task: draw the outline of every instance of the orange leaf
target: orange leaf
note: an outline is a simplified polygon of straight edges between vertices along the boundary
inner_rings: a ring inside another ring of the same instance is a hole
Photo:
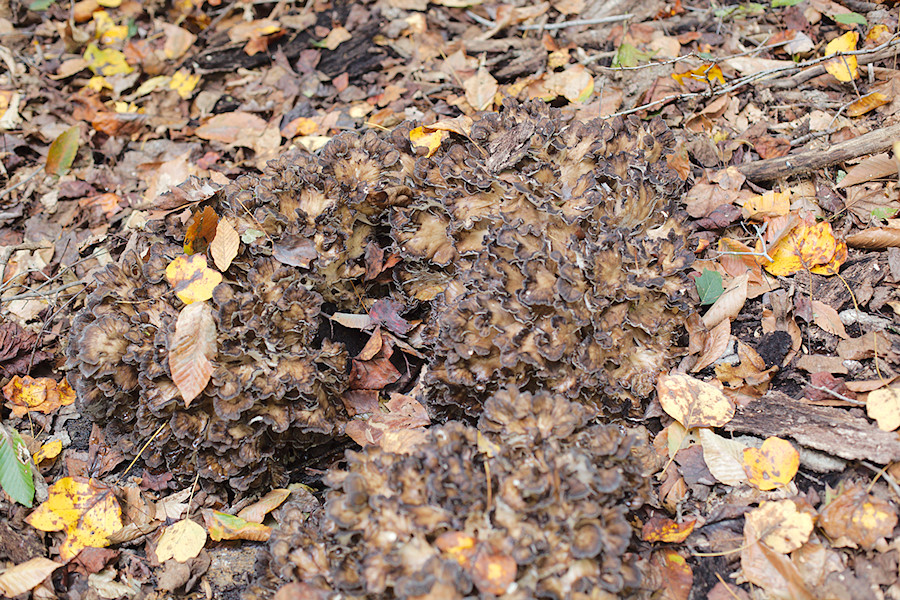
[[[166,275],[169,282],[174,288],[177,297],[187,304],[205,301],[212,297],[213,290],[222,280],[222,275],[208,267],[206,257],[200,253],[189,256],[180,256],[173,260],[166,268]]]
[[[290,493],[290,489],[273,489],[265,496],[253,504],[244,508],[238,513],[238,517],[249,522],[262,523],[266,514],[273,510],[286,500]]]
[[[858,117],[880,106],[887,104],[892,101],[886,95],[880,92],[872,92],[860,98],[849,105],[847,109],[848,116],[853,117]]]
[[[744,450],[744,468],[750,484],[764,491],[772,490],[787,485],[797,473],[799,466],[799,454],[790,442],[776,437],[771,437],[766,439],[759,450],[751,447]]]
[[[505,593],[509,587],[515,580],[517,572],[517,564],[512,557],[500,554],[489,554],[485,552],[478,552],[469,569],[470,576],[478,589],[482,594],[500,595]]]
[[[33,378],[29,376],[21,377],[17,375],[12,378],[2,390],[7,401],[7,405],[15,416],[20,417],[31,411],[49,414],[60,407],[72,404],[75,399],[75,394],[65,378],[58,383],[50,378]]]
[[[722,70],[718,65],[710,64],[706,64],[685,73],[675,73],[671,76],[680,84],[685,86],[685,79],[690,79],[694,80],[705,81],[709,83],[718,82],[723,85],[726,83]]]
[[[189,255],[201,252],[205,252],[208,247],[215,237],[218,223],[218,217],[215,212],[211,207],[207,206],[201,211],[196,211],[189,220],[184,242],[184,252]]]
[[[61,558],[65,561],[71,560],[83,549],[89,547],[106,547],[109,543],[108,536],[122,528],[121,509],[112,489],[94,480],[80,477],[64,477],[49,487],[49,499],[35,509],[26,519],[29,524],[42,531],[65,531],[66,537],[59,549]]]
[[[856,55],[842,55],[825,63],[825,70],[841,82],[848,82],[858,78],[858,63]],[[834,39],[827,44],[825,51],[826,56],[851,51],[855,51],[860,34],[854,31],[850,31]]]
[[[216,330],[210,306],[204,302],[186,305],[179,315],[169,354],[169,365],[172,379],[179,389],[187,407],[205,388],[214,369],[211,359],[217,355],[216,342]]]
[[[664,585],[660,598],[668,600],[688,600],[693,583],[693,572],[686,560],[673,549],[666,549],[652,554],[652,561],[660,571]]]
[[[466,567],[475,551],[475,539],[471,536],[460,531],[450,531],[442,534],[436,539],[435,544],[439,549],[448,554],[462,566]]]
[[[787,191],[781,192],[769,191],[764,194],[755,196],[746,201],[742,208],[742,216],[746,219],[762,221],[770,217],[775,217],[787,215],[790,210],[791,191]]]
[[[663,517],[655,516],[648,520],[642,527],[642,540],[649,542],[656,542],[679,543],[683,542],[692,532],[696,523],[696,518],[682,523],[678,523],[670,519]]]

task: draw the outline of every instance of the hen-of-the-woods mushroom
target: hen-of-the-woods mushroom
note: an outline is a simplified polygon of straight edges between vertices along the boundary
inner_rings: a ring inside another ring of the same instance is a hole
[[[213,375],[202,393],[186,407],[168,369],[176,319],[183,306],[166,279],[165,268],[181,251],[185,223],[174,215],[151,224],[119,262],[100,273],[74,323],[67,357],[82,407],[106,427],[108,439],[131,454],[153,437],[143,457],[151,466],[168,467],[178,475],[199,471],[202,478],[241,489],[279,479],[283,449],[304,450],[339,434],[348,417],[340,396],[350,385],[348,343],[355,354],[366,338],[334,324],[333,313],[366,314],[374,305],[401,307],[397,314],[372,316],[398,337],[397,363],[424,377],[420,399],[437,413],[478,415],[485,399],[509,383],[531,391],[550,389],[609,414],[637,413],[667,361],[679,326],[689,310],[685,272],[691,258],[675,204],[682,182],[668,164],[675,138],[662,122],[620,118],[583,123],[538,101],[476,116],[469,126],[460,120],[432,156],[410,143],[410,122],[385,135],[345,133],[335,137],[317,156],[293,153],[271,162],[262,176],[243,175],[204,202],[241,235],[240,248],[210,300],[217,336]]]
[[[434,429],[406,454],[391,454],[371,446],[360,452],[347,451],[346,468],[328,472],[325,504],[319,511],[289,503],[282,511],[281,525],[270,539],[270,555],[257,589],[271,589],[290,582],[352,598],[565,598],[617,598],[637,590],[642,576],[634,555],[628,553],[632,530],[626,518],[628,511],[642,506],[648,485],[630,451],[635,439],[618,426],[591,423],[596,411],[544,391],[533,395],[508,388],[487,400],[478,430],[455,421]]]

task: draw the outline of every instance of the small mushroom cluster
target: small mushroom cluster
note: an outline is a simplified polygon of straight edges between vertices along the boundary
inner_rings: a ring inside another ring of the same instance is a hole
[[[271,162],[262,176],[242,176],[206,200],[204,206],[230,222],[243,241],[209,301],[217,335],[213,374],[203,392],[186,407],[169,369],[176,320],[184,305],[171,292],[165,269],[181,253],[185,224],[174,215],[152,224],[122,257],[97,277],[71,331],[67,365],[84,411],[106,428],[107,439],[132,455],[149,440],[143,456],[147,464],[230,486],[237,491],[282,480],[284,456],[308,456],[311,448],[340,435],[348,417],[340,396],[351,384],[347,335],[329,319],[337,312],[364,315],[379,300],[390,300],[413,324],[394,331],[423,375],[422,402],[436,414],[480,414],[485,400],[510,383],[533,392],[548,388],[609,415],[638,412],[658,373],[666,367],[678,327],[689,312],[686,271],[691,259],[676,203],[682,181],[668,165],[675,138],[662,122],[618,118],[584,123],[538,101],[455,121],[434,153],[411,143],[411,122],[386,135],[345,133],[333,138],[318,155],[291,153]]]
[[[431,430],[427,438],[404,454],[387,453],[375,447],[347,453],[346,469],[330,471],[326,478],[328,486],[324,507],[307,518],[308,503],[301,509],[289,503],[282,511],[281,526],[271,537],[267,576],[258,587],[270,590],[288,582],[350,598],[571,598],[615,598],[633,592],[640,586],[641,574],[634,556],[627,553],[632,533],[625,513],[642,505],[648,486],[631,451],[634,438],[617,425],[591,424],[595,410],[546,392],[531,394],[513,389],[501,390],[486,401],[478,429],[454,421]]]

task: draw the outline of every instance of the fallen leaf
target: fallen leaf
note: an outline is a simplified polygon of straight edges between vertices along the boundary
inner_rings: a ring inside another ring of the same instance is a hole
[[[64,477],[49,487],[49,499],[34,510],[26,519],[30,525],[42,531],[64,531],[66,536],[59,549],[60,557],[67,562],[73,558],[85,547],[107,547],[111,534],[122,528],[121,508],[112,489],[94,480],[81,477]]]
[[[879,428],[884,431],[893,431],[900,426],[900,388],[892,386],[887,388],[877,389],[869,393],[866,400],[866,408],[868,416],[876,421]]]
[[[878,540],[884,538],[889,539],[893,537],[893,531],[898,521],[896,510],[890,503],[867,493],[865,489],[854,484],[845,490],[820,511],[819,524],[832,541],[834,547],[861,547],[867,550],[873,550]]]
[[[726,83],[723,72],[719,66],[714,64],[705,64],[684,73],[673,73],[672,78],[682,85],[686,85],[684,80],[694,81],[698,81],[710,84],[717,82],[723,85]]]
[[[487,110],[492,106],[495,96],[499,89],[497,82],[485,67],[481,66],[478,70],[477,73],[463,82],[466,99],[471,106],[477,111],[482,111]]]
[[[35,378],[28,376],[21,377],[16,375],[3,388],[3,394],[7,401],[7,406],[14,416],[21,417],[30,412],[39,412],[45,414],[50,414],[62,406],[71,405],[75,400],[75,393],[65,378],[58,382],[50,378],[45,377]]]
[[[87,65],[97,76],[108,77],[115,75],[131,73],[134,69],[128,63],[124,54],[120,51],[111,48],[102,50],[93,43],[89,43],[84,54],[84,60],[89,64]]]
[[[0,593],[6,597],[11,598],[24,594],[38,586],[44,581],[57,569],[64,565],[44,557],[36,557],[6,569],[0,576]]]
[[[641,539],[648,542],[682,543],[692,532],[696,523],[696,518],[687,520],[681,523],[678,523],[669,518],[658,516],[651,517],[643,526],[641,533]]]
[[[858,63],[856,55],[843,55],[825,62],[825,70],[841,82],[850,82],[858,77]],[[850,31],[830,41],[825,48],[825,56],[846,52],[855,51],[859,37],[859,33],[854,31]]]
[[[846,112],[849,117],[859,117],[879,107],[890,103],[891,99],[886,95],[880,92],[875,91],[867,94],[861,97],[849,105]]]
[[[469,565],[468,570],[474,584],[483,595],[503,595],[516,579],[517,569],[516,561],[512,557],[501,554],[487,552],[479,550]]]
[[[32,456],[33,460],[36,465],[40,465],[41,462],[45,460],[51,460],[59,455],[62,450],[62,441],[57,439],[58,440],[52,440],[42,445],[40,449]]]
[[[836,310],[830,306],[818,300],[812,300],[811,303],[814,313],[813,315],[814,323],[827,332],[843,339],[849,339],[849,335],[846,332],[843,324]]]
[[[720,358],[727,348],[731,337],[731,322],[726,318],[713,328],[707,333],[701,353],[697,360],[696,364],[692,367],[691,372],[697,372],[707,367]]]
[[[34,500],[35,488],[31,465],[28,459],[28,452],[26,444],[17,431],[0,423],[0,488],[11,498],[16,502],[30,508]]]
[[[751,447],[744,449],[743,465],[748,477],[748,482],[760,490],[767,491],[788,485],[796,474],[799,468],[799,453],[790,442],[776,437],[768,437],[759,449]]]
[[[211,307],[205,302],[198,302],[185,306],[179,314],[169,353],[169,366],[172,379],[181,393],[187,407],[205,388],[214,369],[211,360],[215,358],[217,353],[216,340],[216,328]]]
[[[253,541],[267,541],[271,534],[271,528],[258,523],[249,522],[239,517],[222,512],[208,509],[203,509],[202,513],[211,539],[215,541],[243,539]]]
[[[760,532],[756,531],[752,521],[745,520],[744,535],[745,540],[741,552],[741,569],[745,579],[764,590],[766,598],[785,600],[815,600],[816,597],[811,594],[799,570],[790,557],[776,552],[760,541]]]
[[[240,111],[223,113],[212,116],[202,125],[195,130],[195,134],[202,139],[221,142],[226,144],[250,147],[265,130],[267,125],[266,121],[260,117],[251,113]]]
[[[745,516],[749,524],[755,529],[762,541],[775,551],[782,554],[786,554],[801,547],[809,538],[814,528],[813,517],[809,512],[798,510],[795,501],[789,500],[762,502],[758,508],[750,511]]]
[[[701,305],[708,305],[712,304],[721,296],[724,291],[722,275],[716,271],[704,268],[703,272],[699,277],[695,279],[695,285],[701,301]]]
[[[291,492],[289,489],[273,489],[262,498],[256,502],[244,508],[238,513],[238,517],[249,522],[262,523],[266,515],[280,505],[287,499]]]
[[[749,272],[734,278],[722,294],[710,308],[702,318],[702,322],[708,329],[712,329],[722,321],[727,319],[730,320],[735,318],[743,307],[747,299],[749,276]]]
[[[738,487],[747,481],[747,475],[743,466],[743,453],[747,446],[735,440],[722,437],[707,428],[699,428],[699,435],[700,442],[703,449],[703,458],[711,474],[719,481],[725,484]]]
[[[802,270],[809,269],[815,271],[816,267],[827,265],[834,259],[838,249],[838,244],[833,234],[831,224],[824,221],[814,224],[800,223],[776,245],[770,253],[773,261],[763,267],[770,273],[777,276],[789,276]]]
[[[233,259],[237,256],[240,245],[240,236],[227,218],[221,218],[218,222],[214,236],[210,245],[210,252],[217,268],[222,272],[226,272]]]
[[[900,228],[890,227],[871,227],[850,235],[846,238],[846,242],[850,247],[874,250],[881,250],[893,247],[900,247]]]
[[[717,387],[684,374],[662,375],[658,378],[657,389],[659,400],[664,410],[688,429],[699,427],[721,427],[733,418],[735,410],[734,403]]]
[[[209,246],[214,240],[217,231],[218,217],[215,212],[210,206],[206,207],[193,213],[188,223],[183,246],[185,254],[189,255],[206,251]]]
[[[411,144],[416,148],[422,148],[426,149],[425,157],[430,157],[436,152],[443,140],[449,137],[449,132],[445,130],[437,130],[427,127],[420,126],[415,128],[410,131],[409,136]]]
[[[689,600],[693,583],[693,573],[691,567],[687,562],[676,550],[668,548],[653,553],[651,559],[659,569],[664,587],[659,596],[659,600]]]
[[[202,302],[211,298],[214,289],[222,280],[222,275],[216,271],[208,267],[206,257],[200,253],[195,255],[177,257],[166,267],[166,275],[169,282],[173,287],[177,297],[186,304]]]
[[[45,168],[47,174],[58,178],[66,174],[74,161],[79,145],[80,130],[77,125],[68,129],[58,136],[51,144],[47,153]]]
[[[769,191],[761,195],[754,196],[746,201],[742,207],[742,216],[746,219],[760,221],[773,217],[785,216],[790,212],[791,196],[791,192],[788,190],[783,192]]]
[[[190,519],[183,519],[165,528],[157,543],[155,552],[158,562],[163,563],[170,558],[183,563],[199,555],[206,543],[207,536],[206,531],[202,526]]]
[[[316,46],[328,49],[333,51],[342,43],[351,39],[352,39],[352,35],[346,28],[339,26],[332,29],[325,38],[315,44]]]

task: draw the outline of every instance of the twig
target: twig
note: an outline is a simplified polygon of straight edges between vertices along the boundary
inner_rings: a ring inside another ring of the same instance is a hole
[[[85,285],[86,281],[80,280],[61,285],[60,287],[50,290],[42,292],[31,292],[0,298],[0,303],[5,303],[17,300],[40,298],[54,295],[66,289],[76,286]]]
[[[853,404],[860,405],[865,405],[865,402],[847,397],[829,388],[822,386],[813,385],[811,381],[807,381],[807,384],[811,389],[823,392],[834,397],[839,400]]]
[[[624,21],[632,18],[635,15],[632,13],[590,19],[580,19],[542,25],[523,25],[519,26],[519,30],[553,30],[579,26],[593,25],[610,23]]]
[[[0,198],[2,198],[12,191],[23,185],[28,182],[45,168],[42,166],[38,166],[30,175],[11,186],[1,191],[0,192]]]
[[[13,253],[22,250],[35,250],[47,248],[52,248],[52,245],[47,242],[24,242],[20,244],[0,247],[0,280],[2,282],[6,267]]]

